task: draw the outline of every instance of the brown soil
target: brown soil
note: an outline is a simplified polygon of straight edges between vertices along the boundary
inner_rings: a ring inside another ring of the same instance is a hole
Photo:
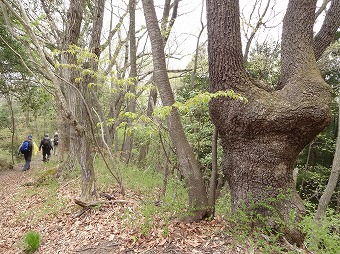
[[[141,233],[143,217],[138,213],[138,205],[141,201],[140,196],[129,192],[123,197],[116,194],[114,199],[125,201],[108,203],[98,208],[92,209],[77,217],[81,208],[73,202],[80,188],[76,180],[68,182],[61,183],[57,191],[57,197],[50,202],[46,195],[47,186],[33,186],[29,184],[38,180],[37,172],[47,171],[49,165],[39,160],[41,156],[37,156],[32,163],[31,170],[24,172],[20,171],[24,163],[15,166],[13,170],[0,171],[0,183],[1,187],[0,198],[0,229],[1,233],[0,242],[0,253],[13,254],[23,253],[21,242],[22,236],[29,231],[38,231],[42,237],[42,242],[37,254],[99,253],[180,253],[258,253],[252,247],[246,248],[241,246],[229,235],[225,233],[227,224],[220,218],[210,221],[188,224],[176,221],[169,223],[162,222],[160,219],[151,225],[146,236]],[[59,208],[54,207],[62,200],[64,205]]]

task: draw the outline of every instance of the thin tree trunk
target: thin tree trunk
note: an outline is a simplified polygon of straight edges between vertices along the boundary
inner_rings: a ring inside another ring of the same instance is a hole
[[[177,13],[179,0],[175,0],[172,5],[173,12],[171,18],[170,17],[171,4],[171,0],[165,0],[164,3],[164,7],[161,22],[161,28],[164,46],[166,44],[175,21],[177,17]],[[147,116],[151,118],[157,99],[157,92],[155,89],[151,89],[149,95],[147,112]],[[143,161],[146,157],[148,151],[149,143],[150,145],[150,141],[149,139],[146,143],[141,146],[139,152],[138,162],[141,166],[143,163]],[[149,82],[153,82],[154,79],[155,78],[151,77]]]
[[[208,209],[207,194],[205,188],[201,171],[198,163],[186,137],[184,131],[177,109],[173,107],[167,119],[171,139],[175,147],[178,163],[184,175],[189,194],[189,206],[193,215],[187,218],[190,221],[200,220],[210,215],[210,211]],[[172,107],[175,102],[174,97],[167,74],[164,50],[164,44],[158,23],[153,0],[142,0],[146,23],[151,43],[153,59],[154,73],[154,79],[157,84],[163,105]]]
[[[327,207],[330,201],[338,182],[339,177],[340,173],[340,136],[338,135],[336,143],[336,148],[334,156],[333,161],[330,177],[329,176],[328,182],[323,194],[320,199],[318,205],[317,210],[315,216],[315,220],[319,220],[323,218],[326,212]],[[339,101],[340,97],[338,97],[338,107],[340,111],[340,105]],[[340,131],[340,130],[338,126],[338,131]],[[337,125],[340,126],[340,124]]]
[[[337,198],[337,203],[336,212],[339,213],[340,213],[340,191],[338,191]]]
[[[157,99],[157,90],[155,89],[151,89],[150,94],[149,92],[148,106],[146,115],[149,117],[151,117],[155,107]],[[149,139],[140,147],[139,151],[138,164],[142,166],[147,155],[149,146],[150,144],[150,139]]]
[[[203,18],[204,0],[202,0],[201,19],[200,17],[201,28],[199,34],[197,38],[196,45],[193,70],[191,76],[191,86],[193,90],[194,88],[194,83],[196,75],[197,70],[197,66],[199,51],[200,39],[203,32],[205,28],[205,24],[204,26],[202,19]]]
[[[248,58],[248,56],[251,44],[256,34],[261,26],[264,25],[263,20],[267,12],[271,1],[269,0],[267,0],[267,4],[260,17],[258,17],[258,20],[255,26],[252,31],[250,36],[247,41],[245,48],[244,58],[244,62],[247,62]],[[255,6],[254,4],[254,8],[255,10]]]
[[[15,128],[15,120],[14,116],[13,105],[12,100],[10,95],[8,94],[6,97],[10,113],[11,125],[11,138],[12,154],[11,152],[12,163],[14,166],[14,154],[17,152],[15,147],[14,146]]]
[[[136,94],[137,76],[137,58],[136,54],[137,54],[135,30],[136,23],[135,16],[135,12],[136,0],[130,0],[129,3],[130,23],[129,27],[129,31],[130,53],[129,51],[130,59],[130,72],[129,77],[131,80],[130,91],[132,94]],[[124,161],[127,163],[130,161],[133,145],[133,133],[129,134],[131,135],[127,135],[124,144],[123,151],[122,149]],[[127,111],[135,113],[136,109],[136,97],[128,99]],[[133,120],[129,118],[127,122],[128,122],[128,127],[131,128]]]
[[[305,166],[305,169],[306,171],[309,165],[309,161],[310,159],[311,150],[313,143],[312,141],[308,146],[308,150],[307,155]]]
[[[215,126],[212,138],[212,169],[210,181],[209,188],[208,202],[209,206],[213,208],[215,205],[216,198],[217,178],[218,173],[217,160],[218,134],[216,127]]]

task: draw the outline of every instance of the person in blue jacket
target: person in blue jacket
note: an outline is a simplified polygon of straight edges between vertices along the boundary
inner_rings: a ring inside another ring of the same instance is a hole
[[[27,139],[20,145],[18,150],[18,154],[19,156],[21,152],[23,154],[25,159],[25,163],[23,167],[22,171],[26,171],[30,169],[30,165],[32,158],[33,144],[32,139],[32,135],[29,135]]]

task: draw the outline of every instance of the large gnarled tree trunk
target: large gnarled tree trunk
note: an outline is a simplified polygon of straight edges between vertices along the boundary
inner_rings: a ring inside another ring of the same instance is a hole
[[[304,212],[304,206],[301,199],[296,192],[292,174],[297,157],[301,150],[314,139],[317,134],[327,126],[331,118],[330,105],[331,97],[329,88],[322,78],[317,66],[313,46],[313,29],[316,0],[290,0],[284,20],[282,40],[282,72],[280,90],[274,91],[267,89],[248,77],[244,68],[240,35],[239,6],[239,1],[221,0],[223,1],[207,0],[210,88],[212,92],[232,89],[248,98],[248,103],[222,98],[213,99],[210,105],[211,117],[218,130],[222,142],[224,159],[223,166],[229,182],[234,210],[244,207],[267,218],[267,223],[274,228],[278,227],[275,216],[286,222],[283,232],[289,241],[301,245],[305,236],[298,230],[296,225],[289,223],[292,214],[296,214],[296,221]],[[269,209],[266,205],[270,205],[274,209]],[[285,198],[279,198],[281,193]]]

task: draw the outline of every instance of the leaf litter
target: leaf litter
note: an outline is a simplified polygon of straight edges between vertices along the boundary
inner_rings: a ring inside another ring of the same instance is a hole
[[[104,253],[141,253],[145,254],[160,253],[175,253],[179,254],[190,253],[241,253],[245,254],[253,252],[239,246],[235,239],[223,232],[227,224],[220,216],[210,221],[202,221],[189,224],[175,220],[166,223],[160,219],[155,220],[147,235],[142,233],[137,226],[142,224],[140,217],[136,216],[140,199],[140,193],[135,195],[130,191],[123,199],[127,202],[115,203],[106,202],[102,205],[87,211],[77,218],[74,213],[81,208],[73,202],[79,188],[76,181],[67,183],[58,188],[56,195],[56,202],[63,202],[63,206],[53,210],[53,204],[48,204],[46,197],[32,191],[32,187],[24,184],[35,180],[33,171],[21,172],[17,165],[14,170],[0,171],[0,183],[1,187],[0,198],[0,229],[2,233],[0,240],[0,253],[13,254],[21,253],[20,242],[25,233],[32,230],[40,232],[42,238],[42,242],[37,254]],[[35,162],[34,170],[44,170]],[[117,196],[120,201],[123,197]]]

